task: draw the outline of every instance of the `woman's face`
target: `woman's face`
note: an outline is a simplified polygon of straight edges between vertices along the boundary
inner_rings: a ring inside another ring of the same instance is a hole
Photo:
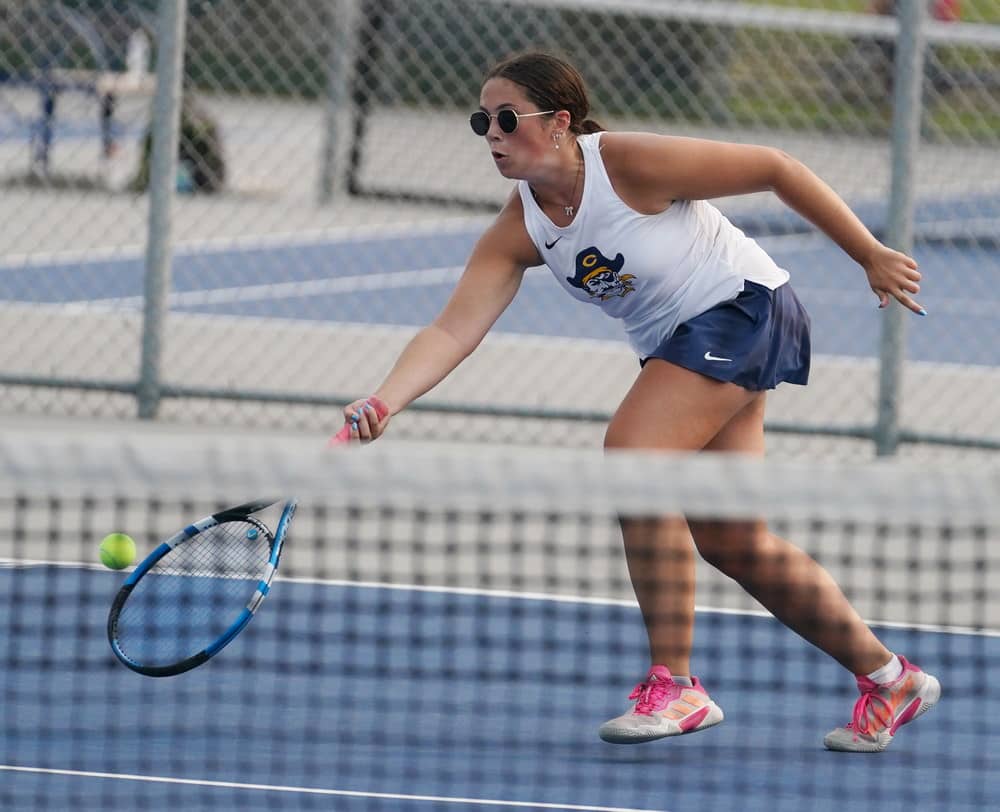
[[[498,171],[505,177],[515,179],[528,179],[538,167],[542,159],[551,155],[554,148],[552,134],[554,124],[552,115],[538,115],[524,118],[524,114],[541,112],[533,102],[529,101],[523,87],[507,79],[496,77],[489,80],[483,85],[480,96],[480,109],[492,117],[485,138]],[[509,109],[519,114],[515,131],[508,134],[502,130],[495,116],[502,109]]]

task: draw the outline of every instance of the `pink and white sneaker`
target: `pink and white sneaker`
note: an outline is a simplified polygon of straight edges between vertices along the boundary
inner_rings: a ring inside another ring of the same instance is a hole
[[[941,692],[940,684],[935,677],[922,671],[900,656],[903,671],[900,677],[892,683],[880,686],[862,674],[856,677],[861,696],[855,704],[851,722],[828,733],[824,739],[825,748],[832,750],[856,752],[882,752],[888,747],[898,728],[923,714],[938,702]]]
[[[599,730],[600,738],[607,742],[620,744],[637,743],[699,731],[723,722],[723,712],[711,699],[697,677],[692,678],[693,686],[677,685],[666,666],[653,665],[645,680],[634,688],[628,699],[636,701],[628,712],[603,724]]]

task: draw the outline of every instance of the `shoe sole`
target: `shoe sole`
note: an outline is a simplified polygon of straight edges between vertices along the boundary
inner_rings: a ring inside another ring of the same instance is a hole
[[[724,719],[723,710],[713,702],[708,707],[710,711],[697,726],[689,730],[685,730],[670,728],[664,731],[645,730],[641,732],[635,732],[626,728],[606,730],[602,727],[598,735],[603,741],[614,744],[637,744],[680,735],[685,735],[707,729],[721,723]]]
[[[908,724],[921,716],[936,705],[941,695],[941,689],[939,681],[932,675],[926,674],[926,683],[918,694],[922,704],[904,724]],[[884,731],[875,742],[863,742],[859,741],[851,742],[849,746],[832,746],[824,740],[824,745],[828,750],[840,752],[882,752],[886,750],[895,736]]]
[[[941,687],[939,681],[931,675],[927,675],[927,684],[919,695],[921,699],[921,705],[907,723],[911,722],[922,715],[936,705],[940,699],[941,693]]]

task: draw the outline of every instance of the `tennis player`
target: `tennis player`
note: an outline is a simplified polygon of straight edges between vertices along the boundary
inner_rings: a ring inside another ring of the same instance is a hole
[[[642,368],[606,430],[606,448],[764,453],[765,392],[783,382],[806,385],[810,361],[809,318],[789,284],[789,274],[707,201],[712,198],[769,190],[823,231],[861,266],[881,308],[894,299],[917,315],[925,312],[913,297],[920,279],[915,260],[880,243],[829,186],[794,158],[774,148],[632,132],[606,132],[588,116],[589,104],[583,79],[573,65],[546,53],[523,53],[507,59],[488,71],[471,123],[502,176],[518,180],[516,190],[478,242],[451,297],[437,319],[413,338],[374,395],[389,407],[383,419],[363,398],[344,408],[357,440],[370,441],[383,434],[393,415],[440,382],[472,352],[515,296],[526,268],[546,263],[567,293],[621,321]],[[631,694],[628,712],[601,725],[600,738],[615,743],[643,742],[705,729],[722,721],[723,713],[689,666],[694,620],[694,550],[746,589],[778,619],[855,674],[861,693],[850,722],[825,736],[828,749],[871,752],[885,750],[898,728],[936,704],[941,690],[937,680],[887,649],[857,614],[828,573],[797,547],[769,532],[764,522],[715,522],[668,519],[622,521],[626,558],[649,638],[651,668]]]

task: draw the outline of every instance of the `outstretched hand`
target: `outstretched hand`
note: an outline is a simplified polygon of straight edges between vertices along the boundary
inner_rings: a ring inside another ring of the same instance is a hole
[[[357,440],[361,442],[369,442],[381,436],[387,426],[390,419],[389,408],[382,400],[373,395],[366,398],[361,398],[344,407],[344,415],[345,423],[343,427],[330,441],[330,445],[338,445]]]
[[[892,297],[914,313],[924,316],[926,312],[920,304],[911,298],[911,294],[919,293],[921,275],[917,269],[917,263],[912,257],[883,245],[881,245],[867,261],[863,263],[871,288],[878,298],[880,309],[885,308]]]

